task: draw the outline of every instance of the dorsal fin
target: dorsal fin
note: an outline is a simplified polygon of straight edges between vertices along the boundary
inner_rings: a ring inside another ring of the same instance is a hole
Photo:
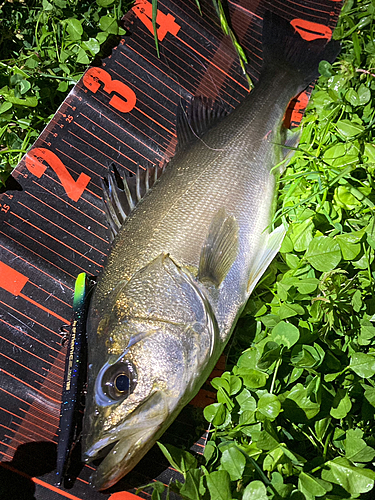
[[[109,226],[111,230],[112,239],[116,235],[126,218],[155,183],[162,173],[163,169],[158,166],[152,166],[145,169],[142,169],[137,166],[136,174],[131,174],[122,178],[113,164],[106,178],[100,180],[103,190],[104,208]]]
[[[179,104],[177,112],[177,122],[176,127],[178,143],[176,148],[179,150],[186,146],[189,143],[203,135],[206,131],[228,114],[224,109],[215,104],[214,101],[206,97],[200,96],[196,96],[190,100],[190,105],[187,109],[182,103]]]

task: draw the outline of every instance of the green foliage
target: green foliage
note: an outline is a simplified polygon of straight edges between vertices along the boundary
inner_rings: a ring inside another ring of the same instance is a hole
[[[342,53],[334,64],[320,63],[321,75],[304,118],[300,144],[280,181],[277,217],[286,219],[290,225],[278,259],[273,263],[250,299],[238,324],[229,358],[231,369],[211,382],[217,391],[217,402],[207,407],[203,412],[211,427],[211,433],[200,467],[194,464],[194,475],[202,486],[198,498],[176,487],[184,498],[254,499],[295,500],[371,498],[375,481],[375,440],[373,435],[375,408],[375,348],[374,253],[375,249],[374,186],[375,158],[374,134],[375,108],[375,57],[374,28],[375,3],[368,0],[347,0],[334,36],[342,41]]]
[[[128,8],[130,2],[122,0],[98,0],[94,2],[87,0],[32,0],[25,2],[20,0],[12,2],[2,2],[0,9],[0,44],[1,50],[0,73],[0,185],[7,175],[17,164],[48,122],[68,91],[79,80],[87,66],[96,57],[101,57],[107,52],[106,43],[110,47],[117,44],[108,38],[126,33],[120,26],[119,21]]]
[[[222,30],[224,34],[230,37],[233,45],[237,53],[242,70],[248,81],[249,89],[253,88],[253,84],[248,74],[247,74],[245,65],[248,63],[246,55],[242,47],[238,41],[236,36],[232,30],[230,24],[227,19],[225,11],[222,4],[221,0],[211,0],[214,6],[219,19]],[[199,8],[199,0],[196,0],[197,4]]]
[[[347,0],[334,36],[342,41],[343,49],[337,63],[320,63],[321,74],[304,120],[300,146],[290,161],[280,182],[277,217],[285,217],[290,224],[278,261],[273,263],[252,296],[238,325],[229,363],[233,368],[211,382],[217,391],[217,402],[207,407],[203,413],[213,429],[201,460],[184,451],[161,445],[161,449],[174,468],[184,476],[184,483],[176,482],[170,486],[185,499],[250,500],[282,499],[297,500],[364,498],[374,488],[375,339],[374,264],[375,239],[374,196],[375,148],[374,142],[375,50],[373,27],[375,8],[370,0]],[[1,3],[0,126],[2,172],[14,167],[48,122],[69,89],[81,76],[89,61],[104,54],[103,45],[109,37],[124,34],[118,23],[127,6],[119,0],[33,0]],[[163,483],[153,483],[152,499],[159,500],[165,489]],[[228,28],[220,2],[215,2],[225,32]]]

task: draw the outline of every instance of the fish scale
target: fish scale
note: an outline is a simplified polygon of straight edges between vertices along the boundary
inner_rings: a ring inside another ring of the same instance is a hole
[[[105,457],[91,480],[95,487],[102,489],[109,487],[134,467],[199,389],[215,365],[253,288],[278,251],[285,233],[284,226],[268,231],[274,207],[276,178],[273,169],[282,159],[282,119],[289,101],[316,77],[320,59],[334,60],[339,50],[338,44],[321,40],[306,43],[288,22],[271,13],[265,13],[263,32],[263,48],[265,67],[257,86],[232,113],[211,126],[201,137],[197,137],[200,127],[191,116],[182,113],[179,150],[161,176],[127,216],[113,242],[108,258],[93,295],[88,314],[88,384],[83,429],[84,460]],[[116,382],[118,376],[129,381],[127,390],[122,390]],[[107,213],[115,212],[117,201],[107,192],[107,204],[115,203]],[[208,103],[198,102],[190,105],[192,111]],[[195,116],[216,116],[207,109]],[[196,140],[188,142],[190,128]],[[135,183],[141,182],[139,172]]]
[[[278,158],[271,146],[277,139],[274,129],[278,125],[287,105],[298,89],[297,83],[290,85],[290,78],[287,74],[289,85],[283,89],[284,96],[278,96],[282,104],[275,107],[273,100],[275,89],[274,79],[259,92],[255,89],[244,104],[238,108],[213,130],[212,130],[186,154],[185,151],[172,159],[161,179],[142,201],[130,216],[114,244],[109,258],[111,263],[116,261],[117,272],[131,276],[140,264],[145,265],[163,251],[172,254],[180,263],[197,267],[202,245],[207,233],[212,216],[221,206],[226,206],[228,211],[245,223],[250,220],[254,225],[254,207],[258,208],[261,202],[265,204],[267,215],[261,220],[262,230],[269,224],[271,211],[269,207],[269,199],[263,200],[263,190],[274,191],[274,176],[270,175],[270,168],[277,163]],[[112,288],[110,271],[105,271],[103,278],[103,286]],[[259,114],[253,112],[253,102],[261,102]],[[120,261],[119,257],[126,247],[126,259]],[[283,86],[283,79],[279,74],[276,83]],[[147,212],[147,220],[143,217]],[[243,200],[248,201],[245,206]]]
[[[275,183],[275,178],[270,172],[270,167],[277,163],[277,156],[271,146],[276,134],[266,136],[270,126],[273,130],[280,121],[280,112],[274,112],[271,119],[259,128],[254,114],[249,115],[247,110],[257,98],[256,96],[231,115],[234,132],[226,144],[222,138],[224,125],[220,124],[185,154],[184,151],[174,158],[159,181],[133,212],[115,240],[104,275],[98,286],[110,291],[117,283],[117,276],[129,276],[163,252],[168,253],[180,264],[198,269],[200,254],[213,216],[222,206],[239,221],[240,229],[240,246],[237,260],[226,280],[232,290],[228,293],[226,285],[222,286],[226,312],[230,309],[238,310],[237,304],[243,302],[246,288],[239,298],[233,291],[238,289],[238,283],[245,283],[251,261],[259,245],[259,238],[270,222]],[[234,319],[232,313],[227,319],[223,335],[224,339]],[[235,121],[243,121],[242,115],[247,119],[240,132],[236,132]],[[256,139],[249,143],[254,125],[257,131]],[[126,259],[121,258],[125,247]],[[290,89],[287,95],[295,95]],[[256,162],[248,161],[255,156]],[[227,128],[225,135],[230,136]],[[213,145],[209,149],[205,144]],[[145,221],[144,213],[148,214]]]

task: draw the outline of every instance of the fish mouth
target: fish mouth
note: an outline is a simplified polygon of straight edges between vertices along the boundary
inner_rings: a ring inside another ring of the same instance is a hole
[[[90,479],[90,483],[95,489],[102,490],[108,489],[129,472],[148,451],[166,428],[169,414],[168,408],[165,396],[159,392],[153,394],[139,409],[129,415],[121,425],[92,444],[83,454],[82,459],[86,462],[91,462],[98,459],[102,460]]]

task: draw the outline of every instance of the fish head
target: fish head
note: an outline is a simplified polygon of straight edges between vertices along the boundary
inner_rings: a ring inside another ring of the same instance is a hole
[[[104,457],[91,481],[96,489],[105,489],[111,486],[131,470],[170,424],[181,409],[194,396],[212,368],[210,361],[218,338],[218,330],[215,318],[206,295],[192,275],[178,266],[168,255],[163,254],[136,273],[114,296],[113,305],[109,313],[100,314],[100,298],[93,297],[93,303],[88,320],[88,384],[82,436],[83,457],[86,462]]]

